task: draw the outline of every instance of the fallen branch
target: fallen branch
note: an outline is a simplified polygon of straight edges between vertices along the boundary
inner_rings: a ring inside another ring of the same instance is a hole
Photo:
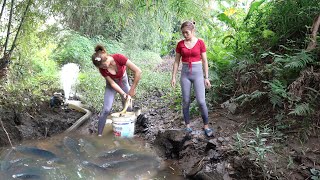
[[[11,146],[12,148],[13,146],[8,133],[5,128],[1,119],[0,117],[0,119],[1,125],[8,138],[9,142]]]
[[[317,44],[317,34],[319,29],[320,23],[320,15],[318,15],[315,19],[312,26],[311,31],[312,32],[311,35],[311,41],[308,46],[306,50],[309,51],[310,51],[316,48]]]

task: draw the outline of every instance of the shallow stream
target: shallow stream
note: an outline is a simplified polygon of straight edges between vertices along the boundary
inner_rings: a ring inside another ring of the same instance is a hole
[[[114,137],[111,126],[109,123],[105,128],[103,136],[99,137],[95,135],[82,135],[74,132],[61,134],[56,136],[40,140],[34,140],[26,141],[19,145],[15,145],[14,148],[9,147],[2,150],[1,154],[0,175],[0,179],[40,179],[73,180],[84,179],[88,180],[127,179],[184,179],[179,173],[178,169],[167,163],[158,157],[152,149],[142,140],[138,138],[127,139]]]

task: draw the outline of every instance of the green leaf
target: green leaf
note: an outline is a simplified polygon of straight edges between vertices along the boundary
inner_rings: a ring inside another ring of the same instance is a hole
[[[296,105],[294,109],[290,112],[289,111],[289,115],[291,114],[301,116],[309,115],[313,113],[314,111],[314,110],[310,105],[309,103],[304,103]]]
[[[235,39],[233,35],[228,35],[224,37],[223,36],[222,43],[224,44],[226,40],[230,38],[231,39]]]
[[[236,29],[236,24],[234,20],[229,18],[226,14],[222,13],[218,15],[217,18],[221,21],[225,23],[229,26],[235,29]]]
[[[245,16],[244,22],[245,22],[250,18],[254,11],[258,10],[259,6],[263,3],[264,3],[265,0],[257,0],[259,1],[254,1],[251,5],[246,17]]]

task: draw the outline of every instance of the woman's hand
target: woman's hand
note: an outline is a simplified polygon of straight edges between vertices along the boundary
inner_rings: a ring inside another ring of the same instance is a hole
[[[131,88],[128,93],[128,95],[132,97],[136,94],[136,90],[133,88]]]
[[[173,77],[171,81],[171,85],[174,89],[176,84],[176,79],[174,78]]]
[[[141,77],[142,72],[141,69],[132,62],[129,60],[127,60],[126,65],[128,68],[134,72],[134,78],[133,82],[131,86],[131,88],[128,93],[130,96],[134,96],[136,93],[136,91],[135,90]]]
[[[206,88],[210,88],[211,86],[210,80],[209,79],[205,79],[205,86]]]
[[[172,77],[171,81],[171,85],[174,89],[176,85],[176,76],[178,69],[181,57],[180,53],[176,53],[175,60],[173,66]]]
[[[124,99],[127,99],[132,97],[128,94],[125,93],[122,95]]]

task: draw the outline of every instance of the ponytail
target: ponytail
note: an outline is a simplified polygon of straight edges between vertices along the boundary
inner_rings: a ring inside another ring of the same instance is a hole
[[[95,48],[95,52],[98,53],[106,53],[106,49],[101,45],[97,45]]]
[[[93,53],[92,58],[92,63],[97,67],[99,67],[105,60],[106,62],[107,55],[108,55],[106,50],[104,46],[100,45],[97,45],[95,48],[95,53]]]

